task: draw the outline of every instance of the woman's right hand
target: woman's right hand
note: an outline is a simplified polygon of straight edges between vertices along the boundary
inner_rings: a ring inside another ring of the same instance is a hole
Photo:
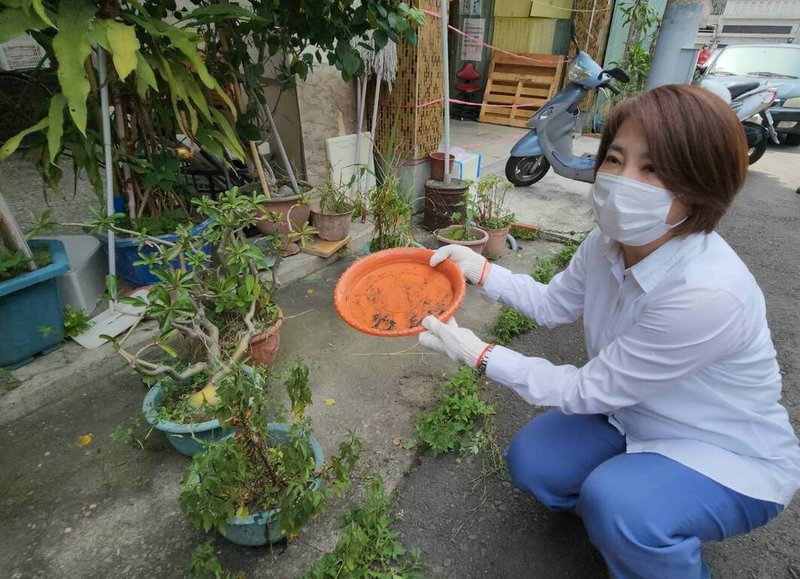
[[[480,284],[488,271],[489,263],[483,256],[464,246],[451,244],[443,246],[436,251],[431,258],[429,263],[433,268],[447,259],[451,259],[461,270],[467,280],[474,284]]]

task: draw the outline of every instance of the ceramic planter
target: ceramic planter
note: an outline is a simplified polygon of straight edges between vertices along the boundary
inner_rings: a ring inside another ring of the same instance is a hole
[[[276,520],[278,509],[265,512],[252,513],[247,517],[241,517],[237,516],[229,520],[226,524],[223,536],[230,541],[238,545],[247,546],[261,546],[283,540],[285,536],[278,527]],[[269,423],[268,428],[269,445],[279,444],[288,440],[289,432],[289,425],[282,423]],[[324,455],[321,447],[316,438],[311,437],[310,441],[315,463],[315,469],[318,473],[322,469],[324,462]],[[322,482],[318,477],[314,484],[316,489],[321,488]]]
[[[296,230],[308,222],[311,209],[310,204],[306,203],[302,203],[302,197],[299,195],[284,197],[276,197],[268,200],[263,203],[263,211],[258,214],[259,219],[256,223],[256,226],[261,233],[265,235],[275,235],[276,231],[281,234],[285,235],[290,232],[289,221],[290,219],[292,224],[292,229]],[[276,224],[266,218],[268,212],[272,212],[280,215],[280,221],[276,229]]]
[[[488,234],[488,239],[485,247],[483,251],[484,255],[498,258],[504,256],[507,252],[507,237],[510,229],[510,225],[503,228],[497,229],[489,229],[484,227],[480,227]]]
[[[278,354],[280,346],[280,334],[283,322],[283,314],[279,311],[279,316],[276,322],[273,324],[262,333],[252,338],[248,352],[248,361],[253,364],[258,364],[263,366],[272,367]]]
[[[487,232],[477,227],[471,227],[472,231],[477,239],[473,240],[455,240],[450,238],[448,234],[464,226],[460,225],[452,225],[442,229],[436,230],[434,234],[439,247],[450,244],[461,245],[468,247],[477,253],[482,254],[489,238],[489,236]]]
[[[444,161],[445,153],[442,151],[434,151],[429,154],[430,162],[430,179],[438,181],[442,181],[444,174]],[[454,154],[449,154],[449,173],[452,174],[455,158]]]
[[[465,191],[469,188],[464,182],[455,179],[447,186],[443,182],[431,179],[426,182],[425,189],[424,227],[430,231],[443,228],[456,223],[452,218],[453,213],[464,214],[462,205]]]
[[[321,239],[329,241],[339,241],[344,239],[349,235],[351,221],[353,210],[342,213],[329,213],[312,210],[312,220],[314,225],[318,230],[317,234]]]
[[[135,265],[140,259],[140,253],[146,255],[156,252],[157,248],[149,244],[143,244],[141,238],[123,238],[115,235],[115,250],[117,274],[136,287],[151,285],[161,281],[150,270],[146,265]],[[210,218],[192,228],[191,232],[192,236],[200,236],[212,222]],[[154,237],[170,242],[176,242],[178,238],[177,234],[166,234]],[[108,236],[104,233],[97,236],[106,252],[108,248]],[[212,250],[211,244],[206,244],[202,249],[210,257]],[[178,259],[172,264],[175,268],[179,267]]]
[[[192,456],[204,451],[206,444],[220,439],[233,432],[232,427],[222,427],[218,419],[191,424],[183,424],[159,419],[158,410],[164,399],[164,394],[157,383],[149,390],[143,402],[142,409],[146,421],[154,428],[164,433],[170,443],[177,451],[186,456]]]
[[[34,355],[50,352],[60,347],[63,334],[63,312],[57,279],[69,270],[69,262],[63,244],[56,240],[39,240],[28,243],[32,249],[44,247],[49,250],[52,260],[50,265],[14,277],[0,283],[0,367],[16,368],[32,361]],[[42,332],[41,328],[50,328],[52,331]]]

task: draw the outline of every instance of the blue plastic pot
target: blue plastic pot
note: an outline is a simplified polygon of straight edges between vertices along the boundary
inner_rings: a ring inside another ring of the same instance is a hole
[[[227,522],[223,534],[226,539],[238,545],[247,546],[260,546],[281,541],[286,537],[279,528],[276,521],[277,509],[264,512],[254,513],[245,518],[237,516]],[[268,442],[273,445],[289,440],[289,425],[284,423],[268,423]],[[315,461],[315,469],[318,471],[322,469],[324,462],[324,455],[321,447],[316,438],[311,437],[310,442]],[[322,484],[321,478],[314,482],[315,489],[319,489]]]
[[[152,427],[164,433],[171,445],[182,454],[190,457],[205,450],[205,446],[209,443],[223,438],[233,433],[233,429],[229,427],[222,427],[218,419],[190,424],[184,424],[158,419],[158,409],[163,403],[164,395],[157,383],[149,391],[143,401],[142,410],[146,420]]]
[[[133,265],[141,259],[140,254],[148,255],[158,250],[154,247],[143,243],[141,238],[126,238],[115,236],[115,259],[117,274],[136,287],[156,284],[159,280],[146,265]],[[200,236],[207,228],[211,222],[210,218],[192,228],[190,233],[194,236]],[[174,242],[178,239],[177,234],[166,234],[155,237],[162,240]],[[104,251],[108,252],[108,234],[100,234],[96,237],[102,242]],[[212,249],[210,243],[203,246],[203,252],[210,256]],[[177,259],[173,264],[175,268],[180,267]]]
[[[63,314],[57,278],[69,270],[69,261],[62,242],[57,240],[38,240],[29,242],[31,248],[47,247],[53,260],[50,265],[15,277],[0,283],[0,356],[0,367],[17,368],[32,361],[34,355],[47,353],[60,347],[63,334]],[[43,332],[44,327],[49,329]]]

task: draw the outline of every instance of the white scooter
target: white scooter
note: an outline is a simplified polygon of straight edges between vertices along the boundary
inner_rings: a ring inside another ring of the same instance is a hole
[[[727,85],[715,80],[704,80],[701,86],[714,93],[726,102],[733,109],[743,126],[747,139],[749,164],[753,164],[761,158],[766,150],[769,139],[778,145],[779,141],[769,109],[777,97],[777,91],[756,81],[735,83]]]

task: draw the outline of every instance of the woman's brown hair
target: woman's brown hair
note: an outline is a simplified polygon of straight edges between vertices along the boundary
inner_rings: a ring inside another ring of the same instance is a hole
[[[687,220],[675,228],[676,235],[713,230],[744,183],[748,165],[747,146],[743,127],[729,105],[709,91],[695,86],[679,85],[665,85],[640,94],[614,106],[601,139],[595,171],[600,167],[619,128],[628,119],[637,122],[644,133],[655,172],[666,188],[681,199],[689,208],[690,215]]]

